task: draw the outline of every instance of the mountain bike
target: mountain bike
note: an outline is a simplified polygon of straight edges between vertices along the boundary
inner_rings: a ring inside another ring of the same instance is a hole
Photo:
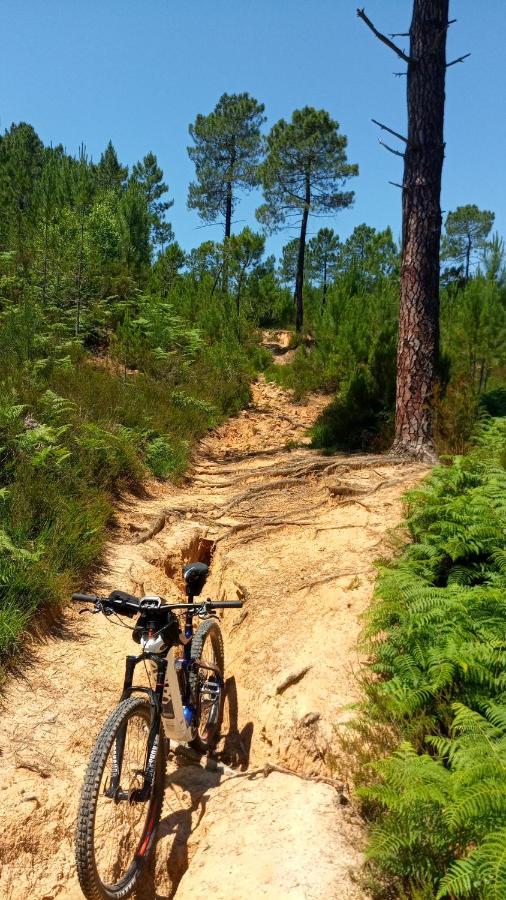
[[[133,639],[140,644],[141,654],[127,656],[121,700],[105,722],[90,756],[79,803],[76,832],[76,866],[81,889],[88,900],[121,900],[131,895],[154,850],[163,801],[166,758],[170,740],[187,743],[203,754],[212,749],[219,735],[224,701],[224,654],[222,637],[215,610],[241,607],[243,602],[196,601],[206,581],[209,566],[199,562],[186,565],[183,571],[188,599],[186,603],[166,604],[157,596],[136,597],[116,589],[106,598],[80,593],[73,594],[73,601],[92,605],[80,611],[137,619],[132,631]],[[135,667],[142,662],[151,664],[155,685],[148,687],[133,684]],[[194,631],[194,617],[202,620]],[[177,613],[184,613],[182,628]]]

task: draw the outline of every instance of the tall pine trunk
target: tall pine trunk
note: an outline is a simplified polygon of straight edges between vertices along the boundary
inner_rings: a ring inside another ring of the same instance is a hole
[[[394,451],[430,461],[434,459],[432,400],[436,377],[439,351],[439,256],[441,225],[440,193],[444,150],[443,130],[445,94],[446,46],[449,0],[414,0],[407,79],[408,133],[404,162],[402,252],[397,370],[396,413]]]
[[[471,239],[469,235],[468,235],[466,247],[465,273],[465,283],[467,284],[469,277],[470,267],[471,245]]]
[[[305,253],[307,226],[311,198],[310,193],[310,177],[308,173],[306,176],[305,195],[305,202],[302,217],[298,251],[295,291],[296,317],[296,332],[302,331],[303,321],[303,295],[304,275]]]
[[[323,308],[326,304],[327,284],[327,260],[325,257],[324,262],[323,287],[323,291],[322,304]]]
[[[233,204],[233,176],[235,161],[235,152],[232,151],[230,159],[229,176],[226,186],[225,213],[225,229],[223,249],[223,271],[222,288],[224,293],[228,295],[229,277],[229,241],[231,234],[231,228]]]

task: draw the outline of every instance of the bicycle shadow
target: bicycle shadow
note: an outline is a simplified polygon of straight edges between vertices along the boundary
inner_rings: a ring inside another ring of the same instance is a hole
[[[170,770],[166,776],[164,806],[158,832],[156,859],[138,887],[135,895],[138,900],[172,900],[180,882],[189,865],[189,839],[202,820],[213,791],[226,775],[220,763],[246,772],[248,765],[254,723],[248,722],[240,732],[238,726],[238,699],[235,678],[231,677],[225,682],[225,699],[222,732],[218,753],[204,757],[186,747],[177,747],[171,757]],[[170,885],[167,892],[162,889],[161,894],[156,888],[156,884]]]
[[[225,695],[222,732],[223,738],[216,755],[219,760],[227,765],[244,772],[248,769],[254,727],[252,722],[249,722],[239,731],[238,720],[239,707],[236,681],[233,675],[225,681]]]

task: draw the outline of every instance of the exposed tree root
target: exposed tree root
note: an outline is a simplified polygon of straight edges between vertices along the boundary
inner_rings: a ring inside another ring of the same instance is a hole
[[[165,526],[167,519],[166,515],[161,515],[155,522],[152,527],[145,531],[140,534],[137,538],[136,543],[139,544],[144,543],[151,539],[155,536],[162,531]]]
[[[281,694],[289,687],[299,682],[307,673],[313,667],[310,665],[306,665],[298,670],[290,673],[277,685],[275,691],[277,695]]]
[[[330,574],[307,582],[297,589],[299,591],[311,589],[318,585],[328,583],[343,577],[357,576],[362,574],[366,574],[368,570],[348,571],[344,571]]]
[[[301,772],[273,764],[268,763],[263,766],[243,772],[235,773],[222,780],[220,785],[235,779],[242,778],[252,779],[258,775],[262,775],[266,777],[275,772],[284,775],[293,776],[305,781],[328,784],[332,787],[340,794],[344,794],[345,788],[344,783],[328,777],[307,775]]]

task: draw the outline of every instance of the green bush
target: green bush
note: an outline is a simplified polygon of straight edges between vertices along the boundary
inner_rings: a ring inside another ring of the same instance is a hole
[[[381,450],[386,448],[392,440],[395,396],[395,333],[382,331],[371,347],[367,364],[360,365],[346,380],[338,392],[336,397],[319,417],[312,429],[313,446],[324,449],[349,450]]]

